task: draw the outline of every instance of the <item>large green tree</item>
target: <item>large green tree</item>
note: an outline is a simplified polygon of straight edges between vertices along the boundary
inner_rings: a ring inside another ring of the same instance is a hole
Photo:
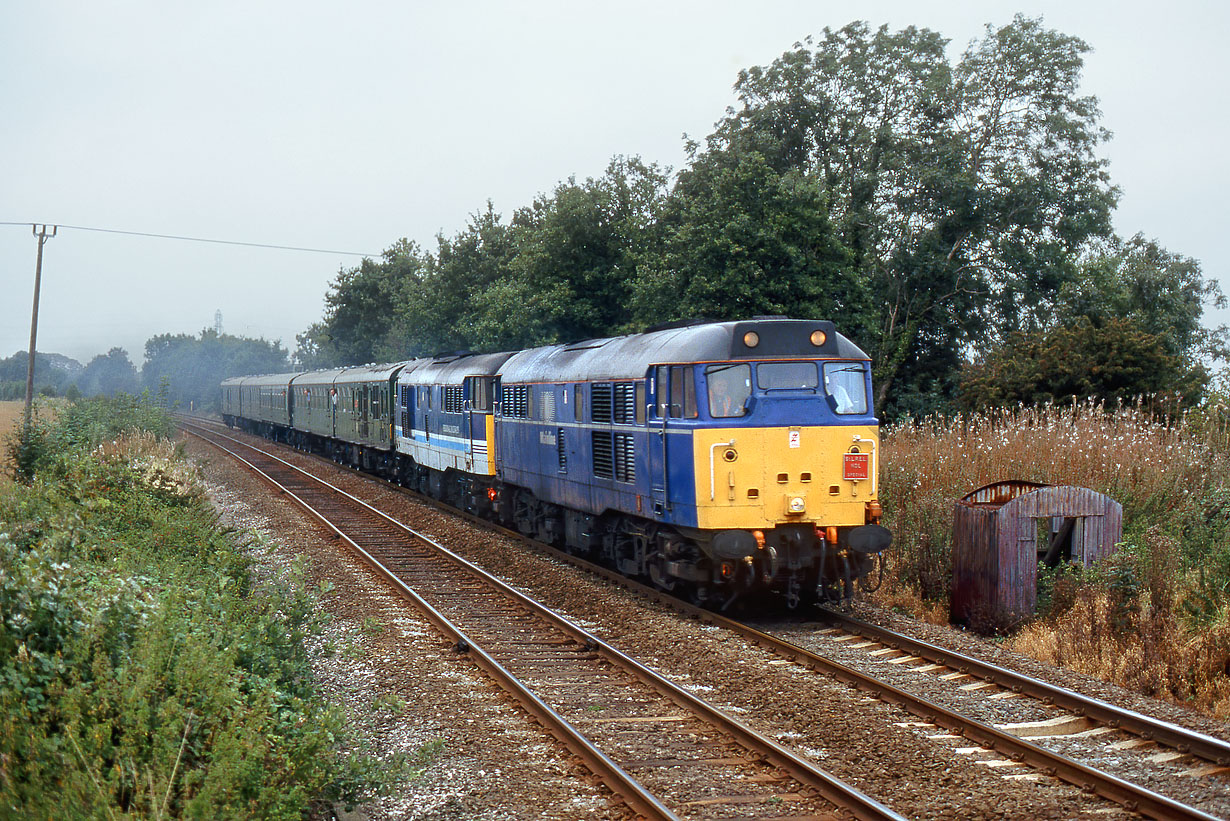
[[[324,319],[297,336],[296,360],[303,366],[311,368],[361,364],[406,358],[399,350],[394,327],[397,307],[405,298],[409,283],[419,281],[431,263],[414,243],[403,238],[384,252],[380,260],[364,258],[358,266],[341,269],[326,294]]]
[[[742,71],[735,86],[741,106],[725,118],[707,142],[709,152],[756,150],[780,173],[799,172],[817,184],[825,196],[833,225],[875,297],[872,338],[864,341],[875,357],[880,406],[903,411],[953,375],[963,348],[1036,322],[1031,306],[1048,301],[1075,272],[1071,261],[1086,241],[1108,234],[1116,193],[1095,150],[1107,134],[1098,124],[1097,100],[1078,93],[1085,43],[1019,16],[1004,28],[990,28],[953,66],[944,55],[947,41],[935,32],[911,27],[897,32],[856,23],[803,42],[770,65]]]
[[[658,242],[644,250],[635,283],[636,317],[642,326],[668,319],[699,317],[730,319],[767,315],[846,319],[845,330],[855,337],[870,306],[869,296],[853,265],[853,255],[841,243],[830,224],[824,195],[816,182],[793,170],[780,175],[757,151],[736,149],[693,156],[690,166],[682,172],[662,211],[658,228]]]
[[[359,266],[341,271],[328,292],[324,319],[299,337],[298,361],[312,367],[398,359],[447,351],[510,349],[609,334],[625,329],[631,321],[630,296],[638,252],[651,243],[660,203],[666,192],[666,174],[636,158],[616,157],[601,177],[578,182],[571,178],[504,221],[492,204],[472,216],[466,227],[453,237],[439,236],[435,255],[424,253],[404,239],[377,261],[367,259]]]

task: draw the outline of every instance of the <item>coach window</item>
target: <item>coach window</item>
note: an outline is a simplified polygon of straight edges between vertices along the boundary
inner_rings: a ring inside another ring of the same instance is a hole
[[[692,366],[671,366],[670,399],[670,415],[675,418],[695,418],[698,414],[697,409],[695,383],[695,374]]]

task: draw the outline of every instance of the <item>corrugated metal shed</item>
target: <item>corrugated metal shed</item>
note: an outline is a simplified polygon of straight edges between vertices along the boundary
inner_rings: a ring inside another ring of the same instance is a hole
[[[1038,562],[1045,557],[1050,563],[1066,560],[1088,565],[1111,554],[1122,537],[1122,506],[1109,497],[1086,488],[1044,485],[1015,480],[991,484],[973,491],[958,502],[954,512],[952,565],[953,569],[951,612],[954,621],[980,623],[1006,623],[1033,613],[1036,607]]]

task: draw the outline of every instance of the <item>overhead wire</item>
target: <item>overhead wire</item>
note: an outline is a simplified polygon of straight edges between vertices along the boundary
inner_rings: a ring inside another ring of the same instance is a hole
[[[95,227],[55,224],[56,228],[143,237],[216,244],[292,251],[377,258],[383,254],[318,248],[207,238],[121,230]],[[0,226],[16,226],[35,225],[39,223],[0,221]]]

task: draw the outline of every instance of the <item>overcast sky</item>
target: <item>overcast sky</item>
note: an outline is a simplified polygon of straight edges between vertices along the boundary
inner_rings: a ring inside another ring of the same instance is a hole
[[[1089,42],[1083,90],[1100,98],[1104,124],[1116,135],[1105,149],[1113,181],[1124,191],[1115,222],[1121,234],[1145,233],[1173,251],[1193,257],[1230,292],[1230,253],[1223,238],[1230,176],[1226,153],[1229,5],[1219,2],[937,2],[723,2],[377,2],[120,0],[108,2],[5,2],[0,18],[0,221],[48,223],[377,254],[402,236],[433,249],[436,234],[453,235],[489,198],[505,216],[569,176],[598,176],[616,153],[678,168],[684,159],[682,134],[703,138],[734,100],[731,87],[740,68],[769,63],[802,37],[861,18],[877,25],[928,27],[950,39],[953,59],[989,24],[1004,25],[1019,11]],[[139,367],[146,339],[158,333],[198,333],[221,311],[225,332],[280,340],[293,352],[296,334],[321,317],[328,282],[360,257],[185,242],[64,229],[45,248],[38,348],[86,361],[114,346],[124,347]],[[0,226],[0,357],[27,348],[36,244],[26,226]]]

